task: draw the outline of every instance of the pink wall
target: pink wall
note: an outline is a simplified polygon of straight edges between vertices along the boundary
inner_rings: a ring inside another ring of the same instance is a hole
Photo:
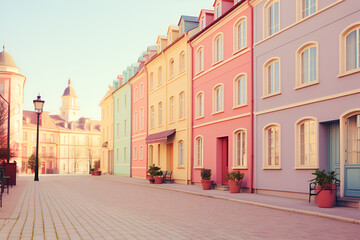
[[[252,184],[252,144],[253,140],[252,135],[252,101],[253,97],[252,80],[252,34],[251,9],[247,8],[241,12],[238,10],[240,6],[232,10],[237,13],[231,19],[224,17],[216,26],[220,23],[221,27],[215,31],[213,26],[203,33],[200,33],[196,38],[191,40],[193,49],[193,69],[196,69],[196,51],[200,46],[204,46],[204,71],[199,74],[193,74],[193,123],[194,127],[193,132],[193,140],[200,135],[203,137],[203,167],[212,169],[212,178],[218,184],[222,184],[222,168],[219,138],[228,137],[228,168],[230,172],[233,164],[233,132],[238,129],[246,129],[247,135],[247,168],[239,170],[245,173],[245,179],[241,187],[246,187],[251,188]],[[247,19],[247,46],[250,48],[246,48],[237,53],[233,54],[233,29],[235,22],[245,16]],[[234,79],[241,73],[247,74],[247,105],[233,109],[233,89]],[[212,99],[213,87],[222,82],[224,89],[224,112],[212,115]],[[214,65],[212,63],[212,46],[213,38],[219,33],[223,33],[223,61]],[[204,91],[204,117],[200,119],[196,119],[196,96],[199,91]],[[200,182],[201,178],[200,175],[201,169],[197,169],[193,168],[192,178],[194,182]],[[203,38],[199,43],[194,41],[199,37]],[[247,116],[239,117],[236,116],[247,114]],[[204,126],[197,126],[201,124],[208,124]],[[218,120],[219,122],[211,123]]]

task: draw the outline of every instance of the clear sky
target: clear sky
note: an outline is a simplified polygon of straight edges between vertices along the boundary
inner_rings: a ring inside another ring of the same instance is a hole
[[[100,121],[100,109],[98,105],[105,94],[108,86],[128,65],[136,62],[141,52],[146,50],[147,46],[156,44],[157,35],[166,35],[167,27],[171,24],[178,24],[181,15],[198,16],[201,9],[212,9],[213,0],[70,0],[1,0],[0,9],[0,44],[5,45],[5,49],[14,59],[22,74],[27,76],[24,93],[24,110],[33,110],[33,101],[39,92],[45,101],[44,111],[48,111],[52,114],[58,114],[61,103],[61,97],[70,77],[78,99],[78,104],[80,108],[80,116],[89,117]]]

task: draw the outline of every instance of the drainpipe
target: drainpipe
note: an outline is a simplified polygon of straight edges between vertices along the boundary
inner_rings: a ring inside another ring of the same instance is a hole
[[[192,68],[193,61],[192,57],[193,47],[191,41],[189,41],[190,52],[189,57],[189,64],[190,68],[188,72],[190,81],[190,94],[189,92],[190,100],[190,105],[189,103],[190,109],[190,128],[190,183],[193,184],[193,162],[192,158],[194,153],[194,150],[193,145],[194,147],[193,138],[193,118],[194,114],[193,103],[192,98],[193,100],[193,75],[194,77],[193,70],[193,66]]]
[[[146,105],[144,108],[144,117],[143,121],[144,127],[144,131],[146,128],[146,135],[145,139],[148,135],[148,102],[149,98],[148,89],[148,71],[146,63],[144,63],[144,67],[146,76],[146,83],[144,83],[144,95],[145,93],[145,85],[146,87]],[[148,158],[149,153],[148,150],[148,143],[147,145],[145,141],[146,147],[146,162],[145,178],[146,180],[147,174],[147,168],[149,167]],[[147,113],[145,117],[145,108],[146,106],[146,113]],[[146,121],[144,120],[147,119]]]
[[[129,121],[130,129],[129,133],[130,143],[130,147],[129,151],[130,155],[130,178],[132,178],[132,107],[133,105],[131,100],[132,98],[132,83],[130,82],[128,82],[130,90],[130,99],[129,103],[130,107],[130,117]]]
[[[251,134],[252,138],[251,149],[251,175],[250,192],[253,193],[254,191],[254,172],[255,174],[254,165],[255,167],[254,160],[254,141],[255,137],[254,132],[254,123],[255,125],[254,116],[254,66],[254,50],[253,46],[254,26],[254,19],[253,21],[254,15],[254,11],[253,7],[250,3],[250,0],[247,0],[247,4],[251,11],[251,44],[250,42],[251,50],[251,66],[252,64],[251,70],[251,74],[252,78],[250,82],[251,82],[252,95],[251,102],[251,122],[252,120],[251,128]]]

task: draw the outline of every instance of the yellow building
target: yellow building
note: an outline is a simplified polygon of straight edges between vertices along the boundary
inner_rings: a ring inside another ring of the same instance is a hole
[[[105,95],[101,101],[99,105],[101,108],[101,141],[102,145],[101,152],[101,172],[106,173],[113,174],[113,99],[112,94],[114,87],[110,85]]]
[[[158,54],[150,61],[146,65],[148,77],[148,137],[146,138],[148,145],[148,165],[155,164],[161,167],[162,171],[172,171],[172,177],[178,183],[189,184],[191,177],[191,107],[191,64],[190,60],[191,52],[190,45],[186,43],[189,39],[189,35],[193,35],[198,30],[191,30],[198,25],[197,18],[182,16],[178,25],[172,25],[168,27],[167,36],[159,36],[157,40]]]

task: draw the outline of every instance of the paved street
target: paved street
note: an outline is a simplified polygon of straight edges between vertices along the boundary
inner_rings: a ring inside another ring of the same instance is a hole
[[[205,197],[139,185],[120,182],[113,179],[87,176],[40,176],[40,182],[33,182],[31,177],[20,177],[28,180],[25,188],[11,217],[5,219],[0,216],[0,239],[131,239],[311,239],[360,239],[360,227],[356,224],[342,222],[329,219],[281,211],[224,200]]]

